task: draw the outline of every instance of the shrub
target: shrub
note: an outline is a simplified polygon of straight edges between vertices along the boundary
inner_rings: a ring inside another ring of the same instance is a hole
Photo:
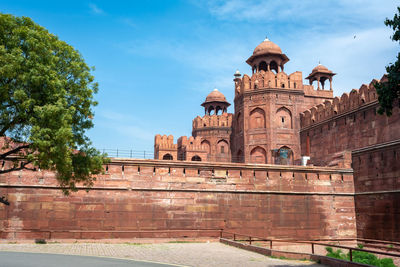
[[[353,251],[352,256],[353,263],[354,262],[375,266],[382,267],[396,267],[393,262],[394,261],[390,258],[386,258],[380,259],[378,258],[373,254],[367,252],[361,251]],[[349,261],[350,259],[350,255],[349,253],[345,254],[339,249],[335,251],[334,251],[332,247],[326,247],[327,252],[326,256],[343,260],[345,260]],[[358,245],[359,248],[363,248],[363,245]]]

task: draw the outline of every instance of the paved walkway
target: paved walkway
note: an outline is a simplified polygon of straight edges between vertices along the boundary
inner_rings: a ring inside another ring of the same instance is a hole
[[[31,244],[0,244],[0,251],[30,252],[75,255],[110,257],[122,259],[132,259],[187,266],[204,267],[216,266],[239,267],[247,266],[251,267],[262,266],[323,266],[307,261],[283,260],[270,258],[259,254],[222,244],[218,242],[210,243],[172,243],[150,244],[127,243],[121,244],[93,243]],[[4,254],[0,253],[0,263]]]
[[[80,266],[89,267],[107,267],[111,266],[116,267],[175,267],[179,265],[169,265],[150,262],[138,261],[123,259],[108,258],[104,257],[82,256],[73,255],[53,254],[37,253],[15,252],[4,252],[0,251],[0,266],[9,267],[55,267],[53,266],[62,267]]]

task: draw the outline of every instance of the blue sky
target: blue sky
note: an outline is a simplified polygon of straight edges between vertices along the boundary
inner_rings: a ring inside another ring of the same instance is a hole
[[[1,12],[21,16],[27,16],[79,50],[89,66],[95,66],[94,76],[99,83],[99,92],[96,97],[100,104],[95,108],[94,128],[87,133],[97,148],[114,148],[153,151],[154,134],[172,134],[176,138],[182,135],[191,135],[192,118],[205,113],[200,105],[215,87],[225,94],[229,102],[233,103],[233,73],[238,69],[243,73],[251,74],[251,69],[245,62],[255,48],[266,36],[281,47],[290,60],[285,66],[285,72],[303,71],[303,80],[319,62],[337,73],[333,80],[334,94],[338,96],[382,76],[388,63],[393,62],[398,52],[398,45],[390,40],[391,30],[382,23],[386,17],[392,18],[396,10],[396,1],[385,0],[377,1],[346,0],[326,1],[255,1],[251,0],[211,1],[83,1],[0,1]],[[232,105],[228,111],[233,112]]]

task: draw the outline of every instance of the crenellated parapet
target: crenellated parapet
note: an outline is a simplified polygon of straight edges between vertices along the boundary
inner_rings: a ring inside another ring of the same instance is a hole
[[[224,113],[220,115],[206,115],[202,117],[198,116],[193,120],[193,130],[212,127],[212,128],[219,127],[230,127],[232,126],[232,122],[233,114],[229,113]]]
[[[170,148],[175,149],[177,148],[177,144],[174,144],[174,139],[173,135],[168,135],[170,136],[165,135],[161,136],[162,135],[158,134],[155,137],[155,146],[157,146],[161,148]]]
[[[179,160],[190,161],[203,161],[207,160],[208,148],[204,143],[202,145],[202,138],[200,137],[195,137],[191,136],[188,138],[187,136],[183,136],[178,139],[178,158]]]
[[[358,90],[354,89],[349,93],[344,93],[340,98],[336,97],[330,101],[328,100],[323,103],[313,107],[307,110],[300,114],[301,123],[301,127],[306,127],[325,120],[348,112],[356,109],[369,103],[377,101],[378,97],[374,84],[380,81],[373,79],[369,85],[363,84]],[[385,79],[384,75],[381,79]]]
[[[158,134],[155,136],[154,149],[154,158],[157,159],[167,159],[176,160],[177,158],[177,153],[178,145],[174,143],[174,137],[171,135],[167,136],[167,135],[160,136],[162,135]],[[171,156],[172,158],[169,157]]]
[[[201,141],[202,141],[200,137],[196,137],[190,136],[189,138],[186,136],[181,136],[178,140],[178,148],[183,148],[184,146],[186,150],[197,151],[203,151],[204,149],[205,148],[201,145]]]
[[[235,81],[236,92],[235,95],[241,94],[247,91],[258,89],[271,88],[278,88],[299,89],[303,89],[302,72],[298,71],[288,75],[284,72],[280,72],[276,74],[271,71],[265,71],[261,70],[260,72],[254,73],[251,77],[246,74],[241,78],[236,78]]]

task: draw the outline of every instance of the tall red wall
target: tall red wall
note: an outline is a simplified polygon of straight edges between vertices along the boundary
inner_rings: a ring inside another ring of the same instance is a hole
[[[376,91],[373,86],[374,80],[369,86],[364,85],[358,90],[353,90],[349,95],[345,94],[340,98],[335,98],[333,102],[323,104],[303,113],[301,117],[301,129],[300,134],[302,154],[305,155],[310,152],[311,161],[314,165],[333,166],[344,151],[349,151],[352,155],[352,165],[354,172],[355,202],[357,218],[357,229],[358,237],[400,241],[400,229],[398,223],[400,219],[400,119],[400,110],[398,102],[394,103],[393,115],[389,117],[377,114],[378,104]]]
[[[355,188],[356,192],[355,201],[357,220],[357,233],[359,237],[364,238],[387,240],[400,241],[400,145],[400,141],[382,146],[377,146],[371,149],[363,150],[357,150],[353,152],[353,164],[355,179]]]
[[[198,162],[178,162],[150,160],[125,160],[113,159],[108,168],[108,173],[99,177],[91,191],[87,192],[83,189],[66,197],[57,189],[53,173],[23,171],[0,176],[0,193],[6,195],[10,202],[10,206],[0,205],[0,220],[1,238],[13,239],[34,238],[49,238],[49,231],[53,238],[95,238],[132,237],[137,234],[128,231],[173,229],[182,230],[223,228],[242,232],[279,238],[313,238],[356,237],[352,170],[332,168],[238,164],[214,164]],[[184,230],[171,235],[188,235]]]

